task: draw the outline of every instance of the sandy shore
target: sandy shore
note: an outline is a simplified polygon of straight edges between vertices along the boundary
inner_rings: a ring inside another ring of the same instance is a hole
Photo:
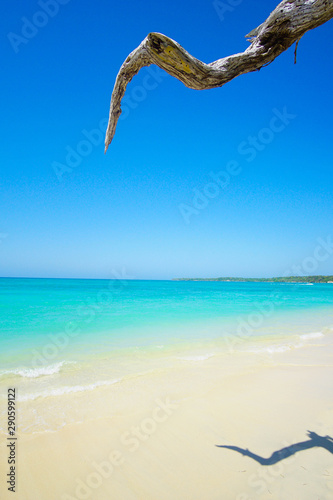
[[[105,500],[288,500],[328,500],[333,498],[333,442],[324,437],[333,435],[333,335],[326,335],[301,348],[272,354],[236,353],[194,362],[189,361],[171,371],[165,369],[85,393],[62,395],[62,404],[81,410],[81,422],[69,424],[56,431],[18,435],[17,457],[17,500],[65,500],[82,499]],[[14,498],[6,489],[4,478],[7,472],[7,448],[2,434],[0,455],[1,499]],[[286,447],[290,449],[280,454],[274,453]],[[240,450],[221,447],[221,445],[238,447]]]

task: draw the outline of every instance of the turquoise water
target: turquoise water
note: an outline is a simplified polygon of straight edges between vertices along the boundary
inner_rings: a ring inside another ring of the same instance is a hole
[[[240,360],[247,366],[278,363],[282,352],[296,350],[306,356],[308,347],[324,346],[331,341],[333,330],[333,284],[309,285],[259,283],[93,280],[29,279],[0,279],[0,423],[0,431],[5,431],[6,397],[8,387],[16,387],[20,408],[20,432],[34,433],[58,429],[67,424],[95,417],[95,405],[101,404],[105,393],[111,406],[108,411],[117,415],[120,394],[135,391],[149,380],[172,379],[174,372],[184,374],[186,382],[196,368],[205,376],[205,366],[243,366]]]
[[[333,284],[317,284],[313,285],[265,283],[203,282],[47,279],[7,279],[0,279],[0,369],[24,365],[38,364],[38,357],[55,362],[88,358],[96,354],[116,351],[123,348],[160,347],[179,343],[222,338],[226,335],[239,335],[240,322],[251,325],[251,335],[275,335],[288,330],[287,325],[292,325],[293,334],[297,326],[300,333],[314,331],[332,323]]]

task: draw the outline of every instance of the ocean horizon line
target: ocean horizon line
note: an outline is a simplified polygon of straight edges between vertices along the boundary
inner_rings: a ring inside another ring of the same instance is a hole
[[[300,281],[305,281],[308,279],[333,279],[333,275],[315,275],[293,276],[288,276],[250,277],[245,276],[233,277],[196,277],[150,278],[132,278],[126,277],[122,278],[80,277],[59,277],[47,276],[43,277],[39,276],[0,276],[1,281],[3,279],[21,280],[25,279],[36,280],[78,280],[111,281],[189,281],[210,281],[233,282],[255,282],[256,280],[264,282],[269,282],[272,280],[281,280],[281,281],[293,279]]]

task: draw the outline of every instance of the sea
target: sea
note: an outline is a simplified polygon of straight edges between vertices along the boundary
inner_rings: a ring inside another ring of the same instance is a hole
[[[122,280],[1,278],[0,286],[0,399],[6,397],[7,387],[15,387],[22,405],[30,402],[36,409],[36,401],[91,391],[100,387],[118,384],[124,379],[160,370],[164,367],[190,363],[199,365],[215,356],[234,356],[244,353],[271,357],[283,352],[314,344],[324,337],[333,333],[333,284],[257,282],[176,281]],[[37,423],[30,419],[29,425],[33,427]]]

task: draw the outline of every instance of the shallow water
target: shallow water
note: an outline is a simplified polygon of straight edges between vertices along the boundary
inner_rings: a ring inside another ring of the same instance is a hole
[[[0,320],[1,326],[0,349],[0,399],[5,397],[7,387],[16,387],[21,405],[22,429],[43,428],[47,406],[57,412],[59,422],[68,421],[63,410],[74,403],[69,398],[111,386],[115,388],[123,381],[193,364],[199,364],[218,356],[221,363],[231,356],[237,357],[245,353],[268,357],[316,343],[333,331],[333,284],[321,284],[309,286],[294,284],[263,283],[145,281],[29,279],[0,279]],[[71,421],[76,421],[77,416],[74,411]]]

